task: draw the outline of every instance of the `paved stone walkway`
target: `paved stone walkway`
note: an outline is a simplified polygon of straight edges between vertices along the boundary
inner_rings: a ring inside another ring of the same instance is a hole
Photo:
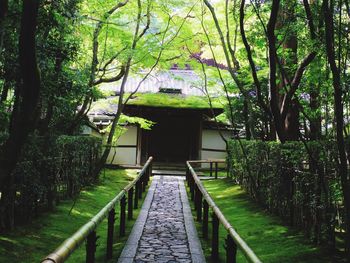
[[[174,262],[184,263],[199,262],[204,263],[205,261],[198,237],[196,231],[188,202],[187,196],[182,178],[167,176],[156,176],[153,181],[143,206],[142,210],[120,258],[118,262],[124,263],[128,262],[139,263],[147,262],[168,263],[176,263]],[[138,239],[137,244],[134,239]],[[148,196],[152,195],[152,199]]]

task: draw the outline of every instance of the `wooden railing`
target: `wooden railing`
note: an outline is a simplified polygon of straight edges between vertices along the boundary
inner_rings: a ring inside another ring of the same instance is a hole
[[[197,163],[201,161],[187,161],[186,164],[187,165],[186,178],[189,188],[190,188],[191,198],[194,202],[196,213],[197,221],[202,222],[202,227],[203,237],[208,239],[209,211],[210,208],[212,211],[212,227],[211,250],[211,256],[213,260],[219,260],[219,227],[220,223],[227,230],[226,247],[225,245],[226,253],[226,262],[236,262],[237,249],[240,249],[248,262],[257,263],[261,262],[252,250],[239,235],[231,225],[217,206],[204,187],[190,163]]]
[[[218,177],[218,164],[222,163],[226,163],[226,160],[224,159],[207,159],[205,160],[201,160],[189,161],[193,164],[197,164],[200,165],[204,163],[208,163],[209,164],[209,168],[210,176],[211,177],[213,176],[213,172],[215,172],[215,179],[219,178]],[[213,166],[214,164],[214,168]]]
[[[136,178],[130,183],[104,207],[88,222],[84,225],[75,233],[61,244],[57,249],[42,260],[42,263],[59,263],[64,262],[86,239],[86,263],[93,263],[95,259],[96,242],[98,238],[96,234],[96,229],[107,216],[108,220],[106,255],[107,260],[112,258],[112,252],[114,231],[115,215],[115,207],[118,202],[120,202],[120,214],[119,231],[120,236],[125,236],[126,214],[126,205],[128,210],[127,215],[129,220],[133,218],[133,209],[138,207],[138,202],[142,197],[142,193],[145,191],[152,173],[152,157],[150,157]]]

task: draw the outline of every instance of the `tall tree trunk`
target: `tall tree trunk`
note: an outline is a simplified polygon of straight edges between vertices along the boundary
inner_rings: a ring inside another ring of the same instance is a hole
[[[273,118],[274,124],[279,140],[283,143],[286,141],[284,130],[283,120],[282,120],[280,112],[278,90],[276,73],[277,75],[277,63],[278,57],[277,59],[276,43],[275,28],[277,23],[280,3],[280,0],[273,0],[268,24],[267,27],[268,49],[269,71],[269,97],[270,107]]]
[[[289,59],[281,59],[281,67],[287,66],[287,68],[294,68],[297,64],[297,50],[298,44],[297,37],[296,33],[293,28],[293,24],[296,20],[294,7],[295,5],[295,0],[287,0],[280,8],[277,22],[276,29],[281,29],[284,27],[290,27],[289,31],[286,36],[284,42],[283,40],[282,48],[288,52],[288,54],[293,54],[287,58]],[[296,102],[292,100],[289,107],[285,118],[283,118],[283,127],[285,135],[285,139],[288,141],[294,141],[298,140],[299,136],[299,108]],[[293,74],[292,70],[285,70],[282,75],[282,71],[280,67],[280,73],[279,75],[280,81],[278,85],[278,94],[285,94],[279,97],[280,109],[282,107],[284,96],[287,96],[286,92],[287,87],[291,85],[291,81],[289,76],[292,76]]]
[[[0,214],[1,226],[12,229],[14,225],[14,203],[15,193],[13,171],[18,161],[21,151],[30,131],[34,129],[36,120],[37,108],[40,90],[40,75],[36,58],[36,41],[35,41],[39,3],[37,0],[23,0],[23,5],[19,43],[19,58],[21,73],[22,85],[17,93],[15,105],[11,118],[11,122],[9,132],[9,137],[0,150],[0,181],[2,196],[1,195]]]
[[[4,26],[5,22],[5,20],[8,10],[8,0],[0,0],[0,54],[1,54],[3,46],[3,42],[5,30]]]
[[[321,118],[320,114],[315,115],[317,116],[312,116],[312,118],[310,121],[310,139],[313,140],[317,140],[321,139]],[[320,88],[320,84],[316,86],[311,87],[310,98],[310,107],[313,113],[314,112],[319,112],[320,108],[320,91],[319,93]]]
[[[344,201],[345,213],[346,241],[345,241],[348,259],[350,257],[350,181],[348,177],[346,151],[345,146],[345,142],[343,134],[344,128],[343,96],[341,80],[341,72],[337,65],[336,60],[334,40],[334,28],[333,9],[334,11],[333,0],[329,4],[328,0],[324,0],[323,4],[325,24],[325,33],[326,51],[329,64],[332,74],[332,78],[334,93],[334,106],[336,126],[336,136],[339,160],[338,161],[338,171],[340,176],[341,182]]]
[[[249,112],[248,102],[246,98],[243,95],[243,112],[245,128],[246,135],[246,139],[249,140],[250,140],[252,136],[250,127]]]

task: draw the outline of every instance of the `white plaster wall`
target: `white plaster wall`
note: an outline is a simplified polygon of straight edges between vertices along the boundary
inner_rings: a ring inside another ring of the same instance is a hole
[[[201,159],[205,160],[206,159],[226,159],[227,155],[227,153],[226,152],[205,150],[205,149],[218,150],[225,150],[226,148],[225,142],[222,139],[218,130],[203,130],[202,133],[202,144],[201,155]],[[231,135],[229,131],[224,131],[222,132],[225,138],[229,139]],[[209,167],[209,164],[203,164],[202,167]],[[219,167],[225,167],[225,164],[219,164]]]
[[[225,150],[225,144],[220,135],[219,131],[215,130],[203,130],[202,133],[202,148],[212,149]],[[222,132],[225,138],[229,139],[230,137],[230,132],[228,131],[224,131]]]
[[[137,143],[137,127],[135,126],[129,126],[128,125],[127,130],[124,134],[122,134],[118,141],[118,146],[112,148],[107,160],[107,164],[130,165],[135,165],[137,161],[136,159]],[[121,147],[126,145],[129,146],[135,146],[133,147]],[[113,158],[114,155],[114,160]]]
[[[134,148],[128,148],[114,147],[112,148],[107,160],[107,164],[130,165],[135,165],[136,163],[136,147]],[[113,161],[113,157],[114,155],[114,160]]]
[[[137,145],[137,127],[135,126],[128,126],[127,129],[127,131],[123,134],[121,136],[118,140],[118,145]]]

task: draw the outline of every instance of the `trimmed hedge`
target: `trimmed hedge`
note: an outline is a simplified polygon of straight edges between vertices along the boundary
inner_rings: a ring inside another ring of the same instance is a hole
[[[298,227],[316,242],[326,242],[330,247],[335,247],[335,229],[343,229],[343,213],[340,183],[336,171],[336,155],[335,142],[289,142],[282,144],[275,142],[232,140],[229,144],[228,164],[230,176],[239,184],[257,201],[269,211],[281,217],[291,225]]]
[[[14,171],[15,175],[16,193],[16,219],[17,223],[22,219],[27,220],[37,215],[40,211],[51,210],[61,199],[72,198],[78,195],[82,187],[91,184],[97,180],[95,173],[95,168],[101,153],[102,140],[98,138],[90,136],[61,136],[54,138],[45,138],[32,136],[24,149],[21,160]]]

